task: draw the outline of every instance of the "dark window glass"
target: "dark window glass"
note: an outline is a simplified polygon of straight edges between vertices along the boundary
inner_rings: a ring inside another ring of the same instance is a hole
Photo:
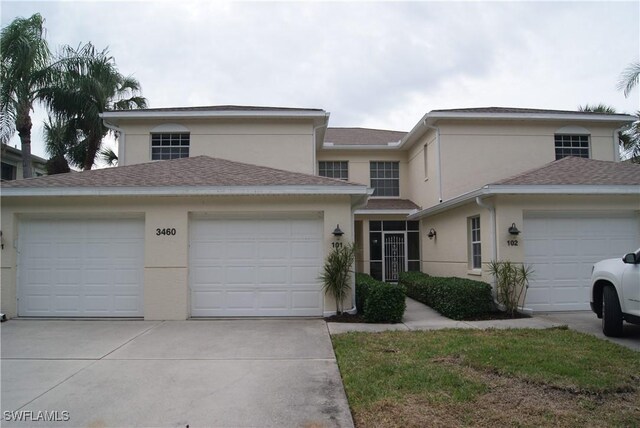
[[[189,157],[190,133],[153,133],[151,136],[151,160],[165,160]]]
[[[370,232],[370,260],[382,260],[382,233],[378,232]]]
[[[382,262],[370,262],[370,275],[374,278],[381,281],[382,279]]]
[[[383,230],[386,231],[405,231],[406,229],[406,222],[404,221],[384,221],[383,224]]]
[[[378,231],[382,230],[382,222],[380,221],[370,221],[369,223],[369,227],[370,231]]]
[[[17,167],[13,165],[2,162],[1,165],[1,179],[4,180],[15,180],[16,178],[16,173]]]
[[[419,231],[419,221],[408,221],[407,224],[407,230],[418,231]]]
[[[370,172],[371,186],[374,190],[373,196],[399,196],[399,162],[370,162]]]
[[[555,154],[556,160],[569,156],[589,158],[589,135],[573,135],[555,134]]]
[[[319,161],[319,175],[324,177],[341,179],[344,180],[348,180],[348,161]]]
[[[408,232],[407,234],[408,260],[420,260],[420,251],[419,232]]]
[[[420,261],[409,261],[408,264],[408,271],[420,271]]]

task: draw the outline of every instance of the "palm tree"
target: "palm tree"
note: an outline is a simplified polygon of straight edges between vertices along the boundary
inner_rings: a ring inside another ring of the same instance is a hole
[[[18,132],[21,142],[23,169],[23,178],[32,177],[31,149],[31,135],[32,123],[30,114],[34,102],[38,97],[39,89],[47,82],[50,52],[44,36],[44,20],[41,15],[36,13],[29,18],[17,18],[0,32],[0,54],[1,58],[0,75],[0,142],[7,143],[14,134]]]
[[[46,166],[48,175],[70,172],[70,163],[67,157],[71,158],[71,164],[78,166],[78,160],[74,156],[73,148],[77,146],[77,138],[75,130],[66,122],[59,118],[52,119],[50,116],[44,126],[44,138],[49,159]]]
[[[139,81],[130,76],[123,76],[117,69],[114,58],[110,56],[108,50],[97,51],[90,42],[76,49],[67,46],[62,49],[61,58],[56,64],[53,84],[41,91],[41,95],[49,107],[77,131],[79,135],[75,149],[82,153],[82,160],[79,166],[85,170],[91,169],[101,148],[103,138],[111,131],[105,126],[99,115],[108,110],[124,110],[147,107],[147,100],[139,94],[141,89]]]
[[[633,88],[640,83],[640,62],[636,62],[628,65],[625,69],[621,74],[620,79],[617,86],[618,90],[623,90],[625,97],[628,97]]]
[[[621,147],[623,154],[628,155],[633,163],[640,163],[640,110],[636,114],[637,120],[619,131],[618,135],[620,147]],[[587,104],[578,107],[578,111],[589,112],[593,112],[611,114],[616,114],[617,112],[615,108],[602,103],[591,105]]]

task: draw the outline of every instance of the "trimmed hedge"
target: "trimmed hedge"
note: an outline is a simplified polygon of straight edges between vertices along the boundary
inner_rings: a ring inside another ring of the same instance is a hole
[[[405,288],[408,296],[429,306],[448,318],[459,320],[478,317],[493,310],[493,300],[491,292],[491,286],[487,283],[463,278],[451,277],[432,277],[420,272],[405,272],[400,275],[400,282]]]
[[[359,312],[362,313],[366,322],[375,323],[396,323],[401,322],[403,316],[406,308],[405,294],[404,287],[379,281],[366,274],[360,273],[356,273],[356,304]]]

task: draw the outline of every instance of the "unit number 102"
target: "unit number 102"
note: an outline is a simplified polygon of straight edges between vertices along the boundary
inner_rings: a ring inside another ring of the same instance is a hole
[[[507,245],[510,246],[518,246],[518,240],[507,240]]]

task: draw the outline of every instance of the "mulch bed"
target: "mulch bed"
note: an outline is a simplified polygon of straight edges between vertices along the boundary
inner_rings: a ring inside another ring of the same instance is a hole
[[[329,322],[350,323],[365,323],[364,317],[360,314],[353,314],[343,313],[339,315],[335,315],[328,317],[324,317],[325,321]]]
[[[464,319],[464,321],[474,321],[497,320],[519,319],[523,318],[532,318],[528,315],[517,312],[512,317],[509,313],[501,311],[495,311],[475,317],[469,318]]]

